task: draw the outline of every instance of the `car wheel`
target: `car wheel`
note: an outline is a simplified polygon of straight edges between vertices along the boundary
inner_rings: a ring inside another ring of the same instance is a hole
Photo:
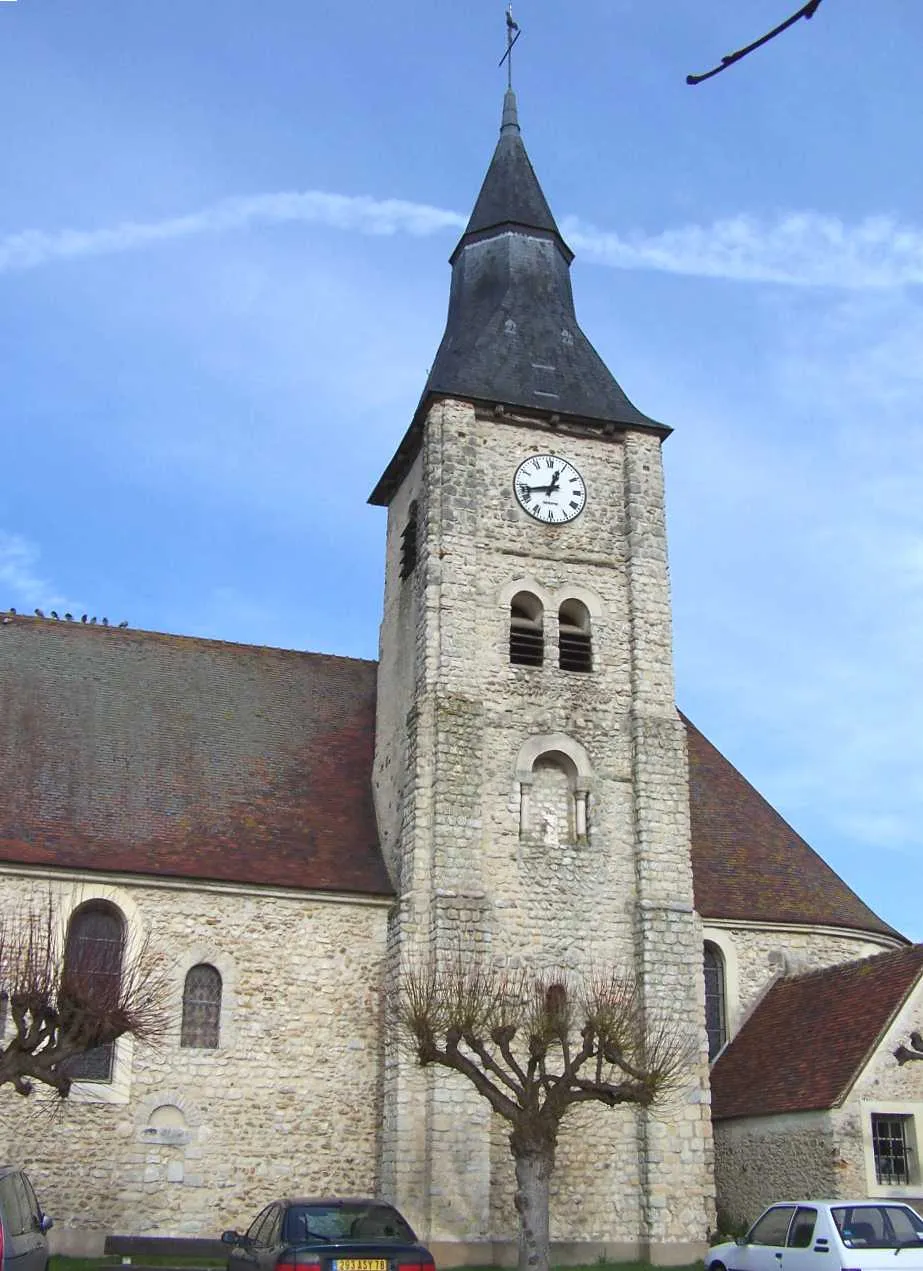
[[[726,1271],[725,1265],[721,1262],[716,1260],[710,1263],[708,1267],[708,1271]]]

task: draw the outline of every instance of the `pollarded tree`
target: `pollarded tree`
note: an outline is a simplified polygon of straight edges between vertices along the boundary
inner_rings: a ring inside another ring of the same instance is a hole
[[[12,1025],[12,1038],[0,1047],[0,1086],[8,1084],[22,1097],[32,1094],[37,1084],[55,1089],[62,1099],[69,1095],[73,1079],[67,1070],[75,1058],[113,1043],[125,1034],[146,1041],[155,1041],[165,1032],[168,984],[164,966],[146,943],[124,950],[121,941],[67,939],[50,895],[45,903],[29,905],[12,913],[0,914],[0,997]]]
[[[685,1083],[697,1051],[691,1040],[665,1020],[652,1020],[646,1012],[635,979],[618,973],[593,974],[580,983],[568,974],[532,976],[525,972],[509,973],[479,962],[458,960],[449,967],[408,973],[401,982],[398,1017],[403,1036],[422,1066],[441,1066],[463,1075],[509,1125],[510,1150],[515,1161],[520,1271],[547,1271],[549,1264],[549,1193],[560,1127],[569,1108],[591,1102],[613,1107],[626,1103],[648,1108]]]

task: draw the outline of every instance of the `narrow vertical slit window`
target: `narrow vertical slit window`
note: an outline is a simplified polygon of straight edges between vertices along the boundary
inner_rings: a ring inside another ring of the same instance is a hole
[[[510,609],[509,654],[511,664],[535,667],[542,667],[544,660],[543,608],[540,601],[530,593],[520,592],[513,598]]]
[[[589,613],[585,605],[576,600],[567,600],[561,606],[559,612],[559,665],[562,670],[588,674],[593,668],[591,628]]]
[[[400,574],[402,579],[406,579],[411,576],[416,566],[418,558],[418,505],[416,499],[409,504],[407,523],[402,533],[401,544],[401,557]]]
[[[724,962],[720,951],[712,944],[706,942],[704,950],[705,1006],[709,1061],[713,1060],[727,1041],[726,1008],[726,988]]]

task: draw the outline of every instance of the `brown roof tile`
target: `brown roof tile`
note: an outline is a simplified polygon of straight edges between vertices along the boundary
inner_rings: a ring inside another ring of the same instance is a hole
[[[923,972],[923,943],[775,982],[711,1070],[712,1114],[717,1120],[824,1109],[836,1106],[844,1097],[896,1013]]]
[[[878,917],[786,822],[715,747],[686,719],[689,760],[693,871],[696,908],[703,917],[843,927],[904,938]]]
[[[376,665],[372,662],[79,624],[16,618],[0,626],[0,861],[181,877],[389,896],[392,891],[379,849],[370,781],[374,735]]]
[[[378,846],[372,795],[376,663],[360,660],[15,616],[0,626],[0,861],[386,895],[392,892]],[[823,862],[688,720],[694,879],[697,905],[703,916],[834,925],[895,935]]]

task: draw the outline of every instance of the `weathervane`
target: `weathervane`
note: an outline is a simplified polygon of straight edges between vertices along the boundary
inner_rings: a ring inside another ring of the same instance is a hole
[[[511,54],[513,46],[518,39],[521,33],[519,25],[514,21],[512,10],[512,2],[507,5],[506,17],[507,37],[507,48],[499,64],[501,68],[506,61],[508,70],[508,89],[512,91],[512,61]]]

